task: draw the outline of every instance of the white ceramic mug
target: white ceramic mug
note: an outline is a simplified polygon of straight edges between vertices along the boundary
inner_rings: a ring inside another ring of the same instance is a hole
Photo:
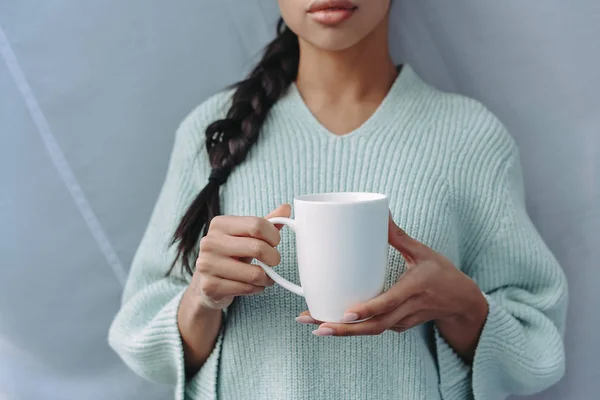
[[[373,298],[382,292],[384,286],[387,264],[389,207],[387,195],[372,193],[325,193],[297,197],[294,201],[295,219],[281,218],[268,219],[274,224],[282,224],[292,229],[296,236],[298,262],[301,287],[283,278],[270,267],[256,260],[273,280],[284,288],[305,298],[312,317],[322,322],[340,322],[344,314],[350,307]]]

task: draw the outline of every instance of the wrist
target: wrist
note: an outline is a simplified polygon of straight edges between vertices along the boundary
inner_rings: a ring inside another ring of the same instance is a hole
[[[467,284],[461,288],[461,294],[460,299],[457,303],[456,311],[452,313],[452,317],[436,321],[435,323],[441,335],[463,360],[468,363],[472,362],[479,339],[487,318],[488,312],[488,306],[486,298],[474,282],[470,278],[465,275]]]
[[[439,321],[441,324],[469,326],[483,326],[487,318],[488,310],[488,304],[486,298],[473,280],[469,277],[465,275],[465,281],[466,283],[461,291],[462,295],[460,299],[457,303],[457,308],[448,317],[443,318]]]
[[[183,346],[186,369],[186,375],[189,377],[193,376],[207,360],[214,348],[223,320],[222,310],[208,307],[202,301],[197,294],[188,288],[183,295],[178,312],[178,326]]]
[[[483,326],[487,318],[489,309],[487,300],[475,282],[469,278],[468,278],[472,285],[471,289],[468,293],[466,305],[461,315],[463,320]]]
[[[222,310],[211,307],[199,296],[188,287],[185,292],[182,298],[179,310],[180,317],[184,317],[185,320],[196,321],[206,319],[211,319],[222,314]]]

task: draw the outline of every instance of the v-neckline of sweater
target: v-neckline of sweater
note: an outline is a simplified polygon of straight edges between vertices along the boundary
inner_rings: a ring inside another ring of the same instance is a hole
[[[341,139],[348,139],[354,137],[358,137],[368,133],[376,131],[378,127],[384,124],[389,111],[393,109],[397,111],[399,97],[403,94],[405,84],[408,79],[411,72],[411,67],[405,63],[400,68],[398,75],[382,101],[370,117],[359,126],[350,132],[343,134],[337,134],[332,132],[320,122],[310,109],[304,100],[294,81],[290,88],[291,99],[298,117],[310,124],[310,128],[318,133],[330,138]]]

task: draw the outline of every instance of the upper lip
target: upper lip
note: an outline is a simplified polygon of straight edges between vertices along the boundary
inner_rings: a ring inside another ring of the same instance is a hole
[[[327,10],[332,9],[345,9],[352,10],[358,8],[352,1],[348,0],[317,0],[311,4],[308,10],[309,13]]]

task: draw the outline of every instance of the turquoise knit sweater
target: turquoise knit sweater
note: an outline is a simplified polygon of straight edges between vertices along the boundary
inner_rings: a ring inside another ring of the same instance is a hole
[[[536,231],[525,210],[518,150],[502,124],[478,102],[455,94],[444,93],[423,82],[409,65],[405,67],[376,113],[356,131],[340,137],[328,132],[310,113],[295,86],[275,105],[246,161],[235,170],[221,192],[224,214],[262,216],[298,195],[334,191],[370,191],[388,194],[394,219],[411,235],[444,255],[476,281],[489,303],[489,313],[471,366],[462,361],[430,322],[401,334],[390,331],[374,337],[314,337],[310,327],[297,324],[293,318],[306,309],[304,300],[276,286],[259,295],[237,298],[228,309],[222,332],[211,356],[195,377],[185,380],[182,345],[177,324],[177,309],[189,279],[180,275],[164,277],[175,255],[170,243],[175,228],[185,209],[207,181],[210,170],[203,143],[206,125],[225,114],[231,92],[217,94],[193,111],[179,127],[165,182],[145,234],[134,259],[123,297],[123,304],[110,329],[109,343],[131,369],[148,380],[175,385],[175,399],[207,399],[242,400],[262,399],[303,400],[467,399],[490,400],[503,399],[510,394],[528,394],[541,391],[559,380],[564,373],[565,361],[562,338],[567,300],[567,283],[559,265]],[[277,269],[287,279],[298,282],[294,236],[284,229],[281,243],[282,263]],[[390,247],[387,287],[395,284],[406,266],[401,256]]]

